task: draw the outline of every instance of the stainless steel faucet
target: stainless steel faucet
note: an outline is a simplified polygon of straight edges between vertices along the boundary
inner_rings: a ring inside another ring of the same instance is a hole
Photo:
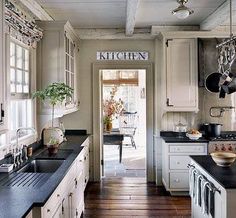
[[[32,127],[21,127],[16,130],[16,147],[17,148],[13,149],[13,163],[14,165],[12,166],[16,167],[22,163],[23,163],[23,154],[24,146],[19,147],[19,135],[20,131],[26,130],[30,130],[34,132],[35,133],[37,133],[35,129]],[[25,155],[27,155],[26,153]],[[27,159],[26,157],[25,159]]]

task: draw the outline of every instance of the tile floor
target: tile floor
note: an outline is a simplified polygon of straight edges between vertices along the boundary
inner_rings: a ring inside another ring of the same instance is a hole
[[[141,146],[137,146],[137,150],[133,147],[129,146],[123,146],[123,150],[122,163],[119,163],[119,149],[117,145],[104,145],[104,174],[106,178],[109,177],[139,177],[144,178],[146,177],[146,173],[145,158],[146,154],[145,147]]]

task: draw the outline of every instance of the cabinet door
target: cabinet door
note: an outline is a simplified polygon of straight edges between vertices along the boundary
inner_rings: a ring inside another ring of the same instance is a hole
[[[84,208],[84,180],[83,173],[81,170],[81,172],[77,177],[75,180],[75,182],[74,197],[73,202],[73,217],[80,217]]]
[[[168,41],[167,46],[166,58],[167,80],[167,97],[166,102],[167,110],[172,111],[178,111],[176,110],[185,111],[192,111],[197,110],[198,105],[197,100],[198,102],[197,83],[197,41],[194,39],[174,39]]]

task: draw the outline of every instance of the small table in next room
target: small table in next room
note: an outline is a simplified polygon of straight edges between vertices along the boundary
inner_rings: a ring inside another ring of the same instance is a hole
[[[108,132],[104,132],[103,137],[103,143],[106,145],[119,145],[119,161],[121,164],[122,158],[122,143],[124,139],[124,134],[123,134],[118,131],[113,131],[109,133]]]

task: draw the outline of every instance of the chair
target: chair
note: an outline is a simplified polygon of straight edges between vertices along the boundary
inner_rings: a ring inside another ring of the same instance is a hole
[[[124,112],[119,118],[119,126],[120,132],[124,134],[124,137],[129,137],[131,142],[132,148],[133,146],[136,150],[136,145],[134,140],[134,136],[136,132],[138,120],[138,117],[137,112]]]

